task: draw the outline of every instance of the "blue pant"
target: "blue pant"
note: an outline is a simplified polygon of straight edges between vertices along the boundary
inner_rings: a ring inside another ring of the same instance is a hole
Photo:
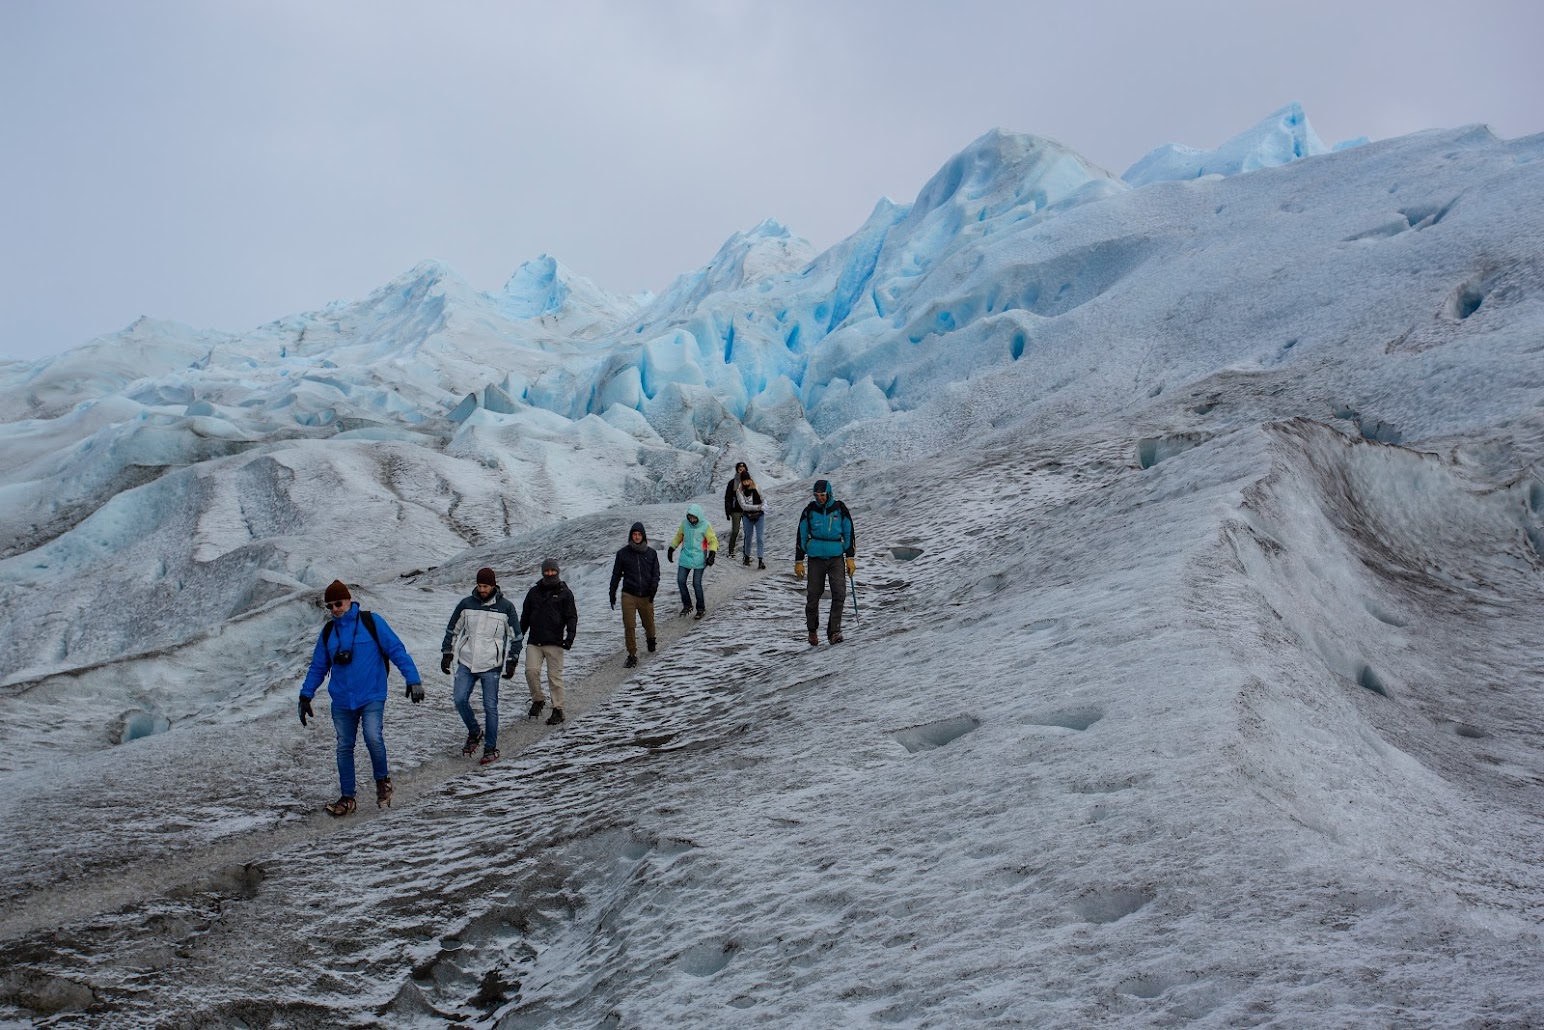
[[[378,781],[389,777],[387,758],[383,735],[384,701],[374,701],[356,709],[342,709],[335,705],[330,708],[336,734],[336,755],[341,794],[353,798],[356,793],[354,757],[357,733],[362,728],[365,745],[370,756],[373,777]]]
[[[692,587],[695,592],[696,609],[704,610],[705,606],[702,584],[704,568],[689,569],[683,565],[678,565],[677,578],[677,584],[684,607],[691,607],[692,600],[687,587],[687,577],[690,572],[692,581]]]
[[[453,702],[467,728],[469,734],[478,734],[479,728],[470,700],[474,683],[480,683],[486,725],[485,748],[492,751],[497,748],[498,719],[498,696],[500,671],[499,667],[473,674],[464,664],[457,663],[453,685]]]
[[[751,519],[747,518],[744,523],[745,527],[744,555],[748,558],[751,552],[751,543],[754,538],[756,551],[755,556],[760,560],[763,556],[763,518]]]

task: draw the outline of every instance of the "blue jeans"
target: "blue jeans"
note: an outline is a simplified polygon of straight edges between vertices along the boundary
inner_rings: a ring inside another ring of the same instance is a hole
[[[341,709],[335,705],[330,708],[336,735],[336,755],[341,794],[353,798],[356,793],[354,758],[357,732],[362,728],[365,745],[370,756],[373,777],[378,781],[389,777],[387,758],[383,735],[384,701],[374,701],[356,709]]]
[[[702,584],[704,568],[689,569],[683,565],[679,565],[677,573],[677,584],[684,607],[691,607],[692,600],[687,587],[687,577],[690,572],[692,581],[692,587],[695,592],[696,608],[704,611],[705,606]]]
[[[744,521],[745,531],[744,556],[750,557],[751,542],[754,538],[756,550],[755,556],[760,560],[763,556],[763,525],[764,517],[752,520],[748,518]]]
[[[469,733],[475,735],[480,731],[470,700],[474,683],[480,683],[486,725],[485,748],[492,751],[497,748],[498,719],[498,698],[500,667],[474,674],[463,664],[457,663],[453,685],[453,702]]]

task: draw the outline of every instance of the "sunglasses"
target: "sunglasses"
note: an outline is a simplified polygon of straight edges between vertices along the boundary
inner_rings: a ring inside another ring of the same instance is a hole
[[[342,601],[326,602],[326,606],[330,609],[337,609],[344,608],[350,605],[351,601],[346,600]]]

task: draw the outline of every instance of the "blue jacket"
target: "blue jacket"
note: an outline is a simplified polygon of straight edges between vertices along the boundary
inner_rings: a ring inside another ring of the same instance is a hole
[[[796,541],[795,561],[803,561],[806,555],[818,558],[832,558],[840,556],[855,557],[855,527],[845,504],[836,499],[833,486],[823,507],[817,501],[811,501],[802,512],[799,522]]]
[[[421,678],[405,646],[379,613],[371,613],[380,640],[379,646],[361,621],[359,604],[355,601],[344,615],[330,622],[331,630],[325,625],[318,636],[309,670],[300,692],[303,697],[313,697],[325,676],[332,705],[343,710],[354,710],[374,701],[385,701],[387,694],[387,658],[396,665],[409,684],[421,683]],[[345,665],[334,664],[338,651],[353,652],[352,661]]]

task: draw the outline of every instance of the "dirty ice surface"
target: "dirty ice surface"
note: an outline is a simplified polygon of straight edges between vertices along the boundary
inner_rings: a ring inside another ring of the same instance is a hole
[[[1327,153],[1295,110],[1208,156],[1202,178],[1114,176],[1046,139],[991,132],[948,161],[910,204],[881,201],[855,234],[820,255],[776,222],[747,230],[657,298],[618,299],[543,255],[490,295],[429,262],[368,297],[237,334],[147,320],[51,361],[0,367],[0,1026],[335,1026],[1534,1026],[1544,1024],[1544,698],[1544,474],[1544,137],[1502,142],[1481,127],[1439,130]],[[558,557],[581,609],[564,726],[526,719],[523,674],[502,686],[501,762],[481,768],[458,754],[464,735],[436,656],[446,617],[485,564],[518,602],[546,556]],[[330,720],[299,726],[294,699],[334,576],[398,630],[426,677],[428,701],[410,705],[394,672],[385,723],[397,800],[377,811],[360,748],[361,811],[340,821],[319,812],[336,794]],[[736,460],[748,460],[769,501],[766,572],[724,559],[706,573],[707,618],[681,619],[670,563],[659,595],[660,648],[625,670],[620,617],[606,603],[611,557],[638,518],[661,548],[693,499],[721,523],[723,487]],[[815,476],[830,477],[858,523],[857,574],[839,645],[807,645],[793,528]]]

